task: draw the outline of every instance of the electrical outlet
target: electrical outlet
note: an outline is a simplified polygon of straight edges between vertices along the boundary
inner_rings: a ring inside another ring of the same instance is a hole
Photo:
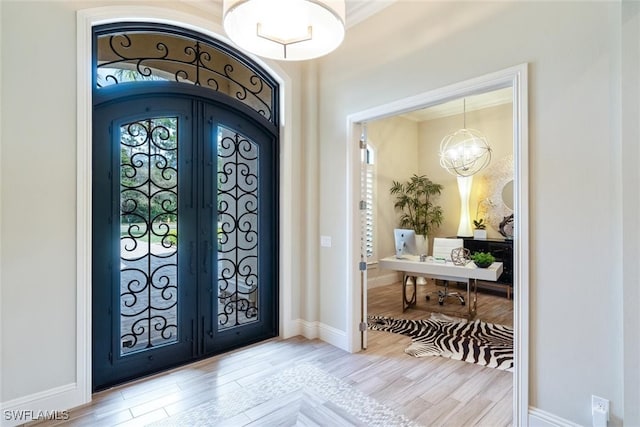
[[[600,423],[596,423],[596,419],[604,418],[605,422],[609,421],[609,404],[610,404],[609,400],[593,395],[592,396],[592,414],[594,421],[594,425],[598,424]]]

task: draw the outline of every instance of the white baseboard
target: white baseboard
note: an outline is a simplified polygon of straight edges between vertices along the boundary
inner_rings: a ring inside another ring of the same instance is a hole
[[[297,320],[299,327],[299,335],[301,335],[308,339],[314,339],[318,338],[319,334],[318,327],[319,322],[315,321],[316,322],[311,322],[301,319]]]
[[[367,282],[367,288],[370,289],[388,285],[401,281],[400,274],[396,272],[392,272],[387,274],[375,277],[368,277]]]
[[[343,350],[348,351],[347,337],[346,332],[335,328],[317,321],[310,322],[302,319],[298,319],[300,334],[301,335],[308,339],[319,339]]]
[[[10,427],[30,422],[40,417],[48,419],[62,419],[66,415],[62,412],[83,404],[82,395],[81,391],[76,383],[72,383],[1,403],[2,412],[1,416],[2,420],[0,424],[3,427]]]
[[[553,414],[539,409],[534,407],[529,407],[529,427],[584,427],[578,424],[577,424]]]
[[[279,333],[280,338],[287,339],[302,334],[300,322],[300,319],[296,319],[298,320],[281,321]]]
[[[318,323],[319,334],[319,338],[324,341],[334,346],[344,350],[349,351],[347,336],[346,332],[327,325],[326,324]]]

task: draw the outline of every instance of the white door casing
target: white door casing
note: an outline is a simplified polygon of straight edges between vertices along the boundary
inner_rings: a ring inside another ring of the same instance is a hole
[[[347,117],[347,174],[348,180],[347,197],[347,252],[351,261],[347,270],[347,336],[349,351],[356,352],[360,350],[360,332],[358,326],[362,315],[359,265],[361,249],[361,218],[359,209],[360,189],[360,154],[357,142],[360,135],[360,125],[365,122],[424,108],[467,96],[503,88],[512,87],[513,100],[514,211],[516,212],[514,230],[514,286],[518,290],[514,294],[514,341],[513,424],[524,426],[528,425],[528,401],[529,273],[529,249],[528,154],[528,67],[526,63],[499,71],[352,114]]]

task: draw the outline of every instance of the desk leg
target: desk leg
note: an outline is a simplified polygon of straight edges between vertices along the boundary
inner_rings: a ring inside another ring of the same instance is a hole
[[[477,312],[477,279],[467,279],[467,296],[468,316],[468,320],[472,320],[476,316]],[[473,300],[471,297],[471,283],[473,280]]]
[[[416,284],[417,278],[408,274],[404,273],[403,275],[402,294],[402,301],[403,313],[409,308],[415,306],[417,301],[417,288]],[[407,294],[407,286],[412,286],[407,283],[410,277],[413,277],[412,294],[409,300]]]

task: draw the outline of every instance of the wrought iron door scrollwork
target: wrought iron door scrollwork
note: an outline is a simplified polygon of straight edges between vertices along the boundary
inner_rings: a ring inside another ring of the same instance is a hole
[[[276,100],[278,88],[276,83],[247,62],[242,62],[229,53],[227,48],[195,38],[191,38],[157,30],[141,31],[119,31],[115,30],[97,36],[96,89],[126,82],[156,80],[177,82],[196,85],[229,95],[250,107],[271,122],[277,125]]]
[[[218,226],[218,329],[222,330],[258,320],[258,287],[259,283],[258,270],[258,188],[259,180],[258,157],[258,145],[234,131],[220,127],[218,139]]]
[[[120,279],[121,286],[120,301],[121,355],[177,341],[177,256],[178,182],[177,117],[147,119],[126,124],[120,127]]]

